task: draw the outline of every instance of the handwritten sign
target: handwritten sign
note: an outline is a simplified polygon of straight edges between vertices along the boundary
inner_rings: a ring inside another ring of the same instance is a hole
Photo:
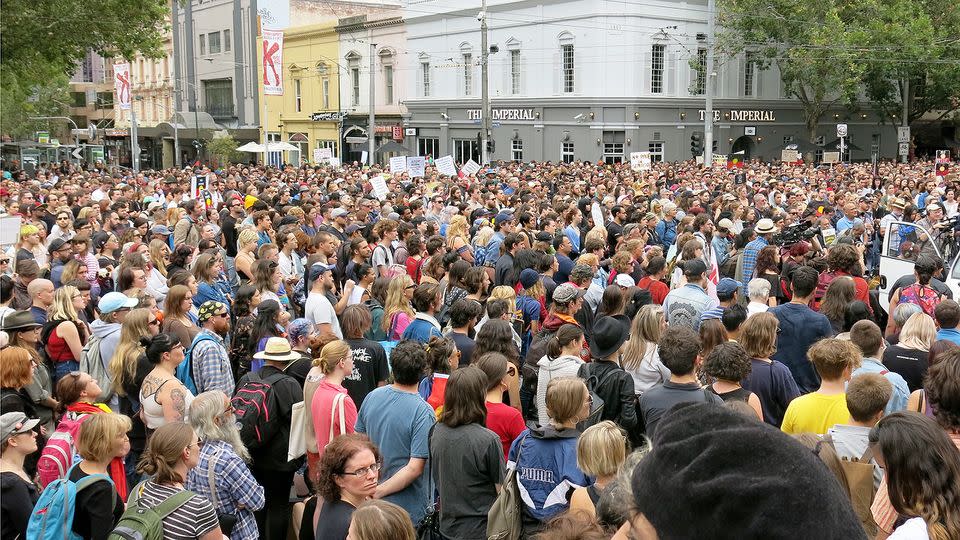
[[[631,168],[635,171],[645,171],[651,169],[652,160],[650,152],[633,152],[630,154]]]
[[[381,201],[385,200],[389,192],[385,179],[382,175],[378,175],[370,180],[373,190],[374,195]]]
[[[389,166],[391,174],[399,174],[407,171],[407,161],[405,156],[395,156],[390,158],[389,162]]]
[[[425,171],[426,161],[425,157],[419,156],[411,157],[406,158],[406,168],[411,177],[421,177],[425,176]]]
[[[439,172],[444,175],[451,176],[457,176],[457,173],[453,158],[449,155],[442,157],[435,160],[435,164]]]
[[[481,170],[480,165],[471,159],[461,167],[461,171],[465,175],[469,176],[474,175]]]

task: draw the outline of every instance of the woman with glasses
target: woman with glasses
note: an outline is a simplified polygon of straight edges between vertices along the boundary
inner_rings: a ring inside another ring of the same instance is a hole
[[[166,333],[170,333],[186,346],[191,344],[200,330],[191,316],[191,311],[194,307],[193,300],[195,294],[186,285],[173,285],[169,290],[165,303],[165,310],[161,330]],[[191,280],[195,279],[191,276]]]
[[[39,492],[32,478],[24,469],[24,463],[27,457],[38,450],[37,432],[33,429],[40,423],[38,419],[29,419],[23,412],[8,412],[0,416],[0,494],[0,538],[26,538],[27,525],[34,506],[39,498]]]
[[[337,437],[325,448],[320,463],[320,473],[317,485],[321,500],[317,502],[318,507],[315,513],[304,512],[305,516],[311,516],[315,530],[315,536],[305,536],[305,530],[301,527],[300,536],[328,540],[342,540],[347,538],[352,514],[363,502],[372,499],[378,485],[380,471],[382,467],[382,457],[379,450],[366,435],[352,433]]]
[[[144,380],[139,392],[143,420],[148,430],[154,430],[168,423],[185,421],[190,404],[195,397],[175,376],[177,366],[184,360],[184,345],[172,335],[162,333],[155,336],[141,338],[140,343],[146,350],[146,358],[154,367]]]
[[[44,326],[41,332],[41,339],[48,358],[54,365],[53,381],[54,386],[65,374],[79,369],[79,362],[82,350],[90,335],[90,331],[86,324],[79,320],[78,313],[86,308],[87,303],[77,288],[66,284],[55,291],[53,302],[48,311],[49,320]]]
[[[216,510],[207,498],[187,490],[184,486],[192,469],[199,464],[203,442],[191,426],[181,421],[167,424],[159,428],[151,439],[138,467],[138,471],[150,477],[131,494],[130,506],[134,505],[151,510],[171,498],[183,503],[163,519],[164,538],[219,540],[223,538]]]

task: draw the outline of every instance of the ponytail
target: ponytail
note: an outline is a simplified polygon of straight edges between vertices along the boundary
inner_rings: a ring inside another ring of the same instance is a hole
[[[155,482],[160,484],[181,483],[187,481],[175,469],[178,462],[182,459],[183,451],[196,442],[196,435],[192,427],[183,422],[174,422],[163,425],[155,431],[142,455],[137,468],[138,472],[152,477]]]
[[[562,325],[554,335],[548,340],[547,347],[547,357],[552,360],[558,358],[562,353],[562,348],[574,341],[578,343],[583,340],[583,332],[581,328],[574,324],[567,323]]]

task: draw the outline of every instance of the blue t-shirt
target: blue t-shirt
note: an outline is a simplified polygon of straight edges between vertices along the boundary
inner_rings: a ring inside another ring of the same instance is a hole
[[[777,350],[772,359],[779,361],[789,368],[801,392],[805,394],[818,390],[820,383],[820,378],[812,364],[807,358],[807,351],[813,344],[823,338],[833,336],[834,332],[828,318],[804,305],[790,303],[771,308],[768,312],[774,315],[779,320],[779,332],[777,336]]]
[[[428,438],[430,429],[436,421],[433,408],[417,394],[400,391],[389,385],[374,390],[366,396],[358,413],[355,432],[367,434],[383,455],[383,468],[380,473],[380,483],[390,478],[409,462],[410,458],[429,458]],[[404,490],[384,498],[400,506],[409,513],[414,524],[418,524],[424,517],[430,500],[430,488],[428,478],[429,467],[425,466],[422,474]]]
[[[741,381],[741,387],[757,395],[760,400],[764,421],[780,429],[787,406],[792,400],[800,395],[800,391],[788,367],[777,361],[770,363],[756,359],[751,359],[752,368],[750,373]]]

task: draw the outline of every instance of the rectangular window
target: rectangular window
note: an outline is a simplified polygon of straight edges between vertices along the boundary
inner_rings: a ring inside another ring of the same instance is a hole
[[[223,52],[231,52],[231,32],[228,28],[223,31]]]
[[[613,164],[622,162],[624,157],[625,135],[625,131],[605,131],[602,138],[603,146],[603,159],[606,164]]]
[[[573,163],[575,159],[574,154],[574,142],[561,142],[561,161],[564,163]]]
[[[114,102],[114,92],[110,91],[111,92],[96,92],[96,109],[112,109]]]
[[[648,145],[648,150],[651,155],[651,162],[664,162],[664,142],[651,141]]]
[[[512,94],[517,95],[521,93],[521,59],[519,50],[514,50],[510,52],[511,72],[511,88]]]
[[[282,151],[274,151],[268,147],[268,163],[270,166],[279,167],[282,162]],[[281,140],[281,133],[271,132],[267,134],[267,139],[269,143],[279,143]]]
[[[208,35],[208,40],[209,50],[210,54],[219,54],[221,51],[220,32],[213,32]]]
[[[291,133],[289,137],[289,143],[293,146],[297,148],[297,150],[288,151],[288,156],[287,163],[293,164],[297,166],[301,165],[301,160],[310,157],[308,152],[309,146],[307,133]]]
[[[71,102],[71,107],[81,108],[86,106],[86,96],[85,92],[70,92]]]
[[[454,160],[458,163],[464,163],[471,159],[479,163],[481,159],[479,149],[479,145],[477,139],[454,139]]]
[[[357,67],[352,67],[351,70],[352,92],[352,106],[359,106],[360,100],[360,69]]]
[[[331,149],[332,154],[335,158],[338,154],[337,149],[337,141],[331,140],[317,140],[317,148],[327,148]]]
[[[756,67],[755,57],[755,53],[747,52],[745,56],[744,82],[743,95],[749,97],[754,95],[754,83]]]
[[[323,105],[323,110],[329,110],[330,106],[330,83],[329,79],[325,78],[322,81]]]
[[[514,161],[523,161],[523,141],[519,139],[513,139],[511,145],[511,159]]]
[[[574,57],[574,48],[572,44],[562,45],[562,64],[563,86],[563,93],[570,93],[574,92],[575,85],[574,74],[575,70]]]
[[[663,93],[664,89],[664,69],[665,45],[661,44],[653,44],[651,58],[651,93]]]
[[[201,56],[206,55],[206,36],[203,34],[199,34],[199,48],[200,54]]]
[[[463,64],[464,86],[464,95],[468,96],[472,94],[473,66],[472,61],[472,54],[468,53],[463,54]]]
[[[700,48],[697,52],[697,64],[694,90],[694,94],[701,95],[705,93],[706,89],[706,58],[707,52],[705,48]]]
[[[295,112],[302,112],[302,82],[299,78],[294,80],[295,96]]]
[[[229,118],[234,116],[234,111],[232,79],[219,79],[203,81],[204,99],[205,111],[215,118]]]
[[[428,98],[431,94],[430,66],[430,62],[422,62],[421,65],[423,81],[423,96]]]
[[[385,65],[383,69],[385,85],[385,94],[386,104],[392,104],[394,101],[393,93],[394,87],[394,74],[392,65]]]
[[[418,156],[431,156],[436,157],[439,152],[439,138],[420,137],[418,141]]]

